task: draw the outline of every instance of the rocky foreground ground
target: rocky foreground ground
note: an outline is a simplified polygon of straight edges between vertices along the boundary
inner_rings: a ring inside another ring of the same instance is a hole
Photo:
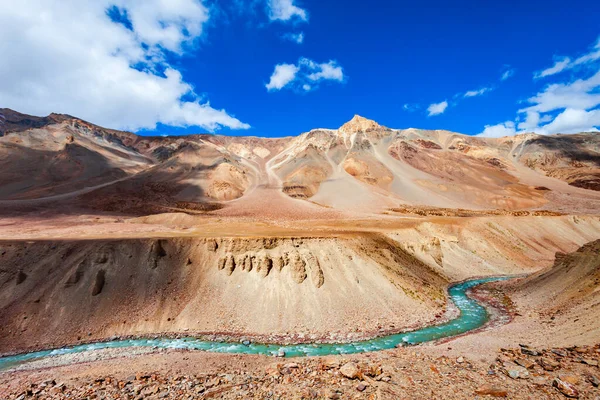
[[[4,399],[195,399],[219,398],[228,399],[462,399],[469,398],[558,399],[565,398],[600,399],[600,346],[543,349],[536,349],[523,345],[518,348],[499,350],[495,361],[488,365],[465,356],[455,358],[426,354],[417,348],[401,348],[383,352],[349,356],[336,356],[320,358],[273,359],[271,363],[247,363],[238,358],[236,363],[229,360],[213,368],[200,364],[184,372],[161,368],[161,371],[131,372],[131,376],[95,376],[91,373],[74,378],[68,374],[61,374],[49,369],[41,373],[29,375],[22,372],[6,373],[0,376],[0,397]],[[187,360],[190,352],[175,352],[164,356]],[[115,363],[124,362],[116,358]],[[34,376],[43,380],[35,381]]]

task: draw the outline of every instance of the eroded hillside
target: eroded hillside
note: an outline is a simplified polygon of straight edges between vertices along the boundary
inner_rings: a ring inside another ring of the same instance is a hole
[[[0,139],[0,199],[6,207],[25,207],[45,201],[62,201],[79,208],[143,215],[176,209],[220,213],[224,215],[246,215],[258,200],[280,204],[282,209],[292,208],[309,213],[313,205],[346,212],[379,213],[389,208],[411,205],[471,209],[545,209],[570,213],[593,213],[600,209],[598,182],[600,175],[600,136],[596,133],[543,136],[531,134],[495,139],[480,138],[440,130],[390,129],[358,115],[338,129],[317,129],[297,136],[275,139],[205,135],[174,137],[147,137],[101,128],[70,116],[53,114],[44,118],[32,117],[3,109],[6,119],[3,135]]]

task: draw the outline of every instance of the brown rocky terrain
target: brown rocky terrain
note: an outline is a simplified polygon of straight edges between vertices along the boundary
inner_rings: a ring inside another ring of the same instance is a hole
[[[477,332],[425,345],[352,356],[282,360],[258,356],[224,355],[178,350],[112,349],[40,359],[0,373],[0,398],[465,398],[493,396],[516,398],[563,398],[570,395],[595,399],[600,328],[598,324],[600,239],[600,134],[538,136],[531,134],[490,140],[440,130],[390,129],[358,115],[338,129],[319,129],[286,138],[231,137],[205,134],[176,137],[149,137],[102,128],[68,115],[35,117],[0,108],[0,354],[100,341],[115,337],[178,336],[194,335],[209,339],[278,343],[345,342],[389,334],[444,321],[457,315],[457,310],[446,302],[449,284],[477,277],[507,275],[520,277],[507,282],[483,285],[470,293],[488,307],[493,320]]]
[[[0,143],[0,197],[4,209],[17,210],[43,203],[47,208],[52,200],[80,209],[123,212],[140,215],[164,212],[170,208],[240,215],[258,198],[269,198],[281,203],[288,203],[295,208],[309,210],[312,204],[348,212],[377,213],[389,208],[409,205],[468,209],[545,210],[568,212],[594,212],[600,203],[597,184],[600,174],[600,136],[596,133],[544,136],[530,134],[498,139],[477,138],[445,131],[399,130],[383,127],[358,115],[337,130],[318,129],[293,137],[274,139],[209,135],[196,135],[177,137],[147,137],[102,128],[70,116],[53,114],[47,117],[32,117],[2,108],[5,121]]]
[[[130,355],[125,366],[110,359],[109,353],[98,357],[95,362],[88,362],[71,367],[15,372],[2,376],[4,387],[0,389],[0,395],[7,399],[111,398],[116,399],[207,399],[211,398],[234,399],[263,398],[286,399],[456,399],[474,398],[481,399],[501,398],[520,399],[563,399],[567,398],[596,399],[600,392],[598,363],[600,359],[599,346],[544,349],[518,346],[514,348],[498,350],[492,361],[485,363],[475,357],[425,354],[418,349],[397,349],[364,355],[279,360],[253,356],[215,355],[174,350],[145,355]]]

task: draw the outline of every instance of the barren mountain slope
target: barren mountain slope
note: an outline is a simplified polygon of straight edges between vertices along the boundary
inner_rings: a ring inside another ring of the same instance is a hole
[[[230,214],[247,214],[256,199],[272,198],[282,204],[286,203],[276,192],[327,207],[353,212],[377,213],[399,205],[415,205],[475,209],[549,209],[567,212],[594,212],[600,209],[600,194],[596,185],[600,171],[600,136],[596,133],[544,136],[531,134],[499,139],[478,138],[445,131],[430,131],[414,129],[392,130],[357,115],[337,130],[317,129],[298,136],[278,139],[200,135],[177,137],[147,137],[101,128],[69,116],[53,114],[44,118],[30,117],[3,108],[5,134],[0,139],[0,194],[2,199],[32,199],[60,194],[70,198],[73,206],[131,213],[164,212],[169,209],[212,210],[224,207],[231,210]],[[287,201],[289,207],[301,207],[298,202]],[[140,210],[141,202],[151,206]]]
[[[552,334],[557,344],[584,343],[593,343],[600,331],[600,276],[600,239],[583,246],[576,251],[568,254],[558,252],[553,266],[537,273],[511,288],[511,294],[515,301],[528,309],[533,309],[543,321],[549,321],[546,334]]]

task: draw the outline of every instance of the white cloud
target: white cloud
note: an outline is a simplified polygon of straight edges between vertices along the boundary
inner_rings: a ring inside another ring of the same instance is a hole
[[[586,79],[579,79],[569,83],[555,83],[547,86],[543,91],[528,99],[528,103],[534,104],[518,111],[520,112],[535,111],[543,113],[561,109],[571,108],[576,109],[590,109],[600,104],[600,94],[597,89],[600,89],[600,68],[595,74]]]
[[[288,21],[294,18],[303,21],[308,21],[308,13],[303,9],[295,5],[295,0],[268,0],[268,11],[269,17],[271,21]]]
[[[579,57],[573,62],[573,66],[576,66],[593,62],[600,59],[600,38],[599,36],[596,43],[593,47],[591,51],[584,55]]]
[[[507,135],[519,133],[532,132],[539,134],[572,133],[591,131],[597,131],[600,126],[600,64],[593,62],[600,59],[600,40],[598,40],[590,51],[572,61],[568,56],[553,67],[538,74],[540,76],[551,76],[562,70],[579,66],[575,71],[582,77],[572,81],[552,83],[526,101],[530,104],[518,111],[516,130],[513,122],[487,126],[480,135],[491,136],[502,133]],[[564,60],[567,64],[561,64]]]
[[[304,35],[303,31],[298,33],[287,33],[281,36],[283,40],[288,40],[295,43],[300,44],[302,44],[304,40]]]
[[[551,123],[545,125],[540,129],[545,133],[549,134],[556,133],[566,133],[564,134],[584,132],[597,131],[600,125],[600,110],[593,110],[589,111],[573,109],[568,108],[558,115]]]
[[[300,58],[297,65],[293,64],[277,64],[268,84],[266,84],[266,88],[271,91],[280,90],[286,87],[297,90],[309,91],[318,87],[318,83],[324,81],[331,81],[344,82],[345,78],[342,67],[332,60],[326,63],[317,63],[312,60],[305,58]]]
[[[478,90],[467,91],[463,96],[464,98],[480,96],[492,90],[494,90],[490,87],[485,87]]]
[[[510,121],[505,122],[500,124],[494,125],[486,125],[484,131],[478,135],[482,137],[497,138],[507,136],[511,136],[516,134],[515,126],[514,122]]]
[[[584,54],[573,60],[569,57],[565,57],[561,59],[556,60],[554,66],[540,72],[534,73],[534,78],[540,78],[553,75],[572,68],[579,66],[585,65],[600,60],[600,38],[598,38],[596,42],[587,53]]]
[[[510,68],[503,72],[500,79],[503,81],[507,80],[515,74],[515,70],[511,68]]]
[[[403,110],[407,111],[408,112],[413,112],[417,111],[420,107],[420,105],[415,103],[416,104],[407,103],[402,106]]]
[[[209,10],[199,0],[179,0],[167,2],[160,0],[24,0],[17,2],[9,2],[0,7],[0,37],[12,39],[0,41],[0,78],[0,104],[30,114],[45,115],[51,112],[68,113],[107,127],[135,130],[144,128],[153,129],[158,122],[175,126],[198,126],[211,130],[223,127],[242,129],[250,127],[222,110],[216,109],[195,93],[193,86],[185,82],[180,72],[165,62],[167,51],[181,55],[202,35],[204,25],[209,19]],[[106,11],[113,6],[126,13],[131,23],[131,29],[112,21]]]
[[[318,64],[313,61],[303,57],[300,61],[300,64],[306,66],[310,70],[315,71],[308,75],[308,79],[313,81],[328,80],[343,81],[344,77],[343,70],[336,62],[331,60],[327,63]]]
[[[274,90],[280,90],[296,79],[296,75],[300,68],[292,64],[279,64],[276,65],[273,73],[270,78],[270,80],[266,87],[269,91]]]
[[[448,103],[447,101],[443,101],[443,102],[431,104],[427,109],[428,113],[428,116],[433,116],[443,114],[447,107],[448,107]]]
[[[557,74],[570,67],[569,66],[572,60],[568,57],[556,60],[553,66],[541,71],[534,74],[534,78],[537,79]]]

